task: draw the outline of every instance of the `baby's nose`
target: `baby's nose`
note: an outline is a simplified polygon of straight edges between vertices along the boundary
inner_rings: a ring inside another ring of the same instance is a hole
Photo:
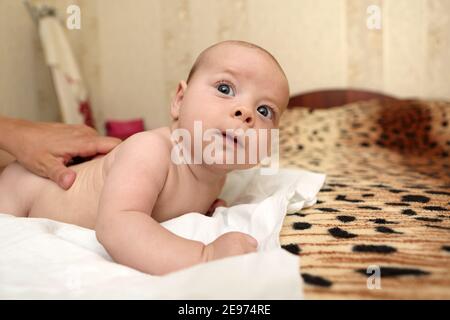
[[[254,118],[254,117],[251,111],[249,108],[243,107],[237,107],[233,112],[233,117],[241,119],[241,120],[249,126],[253,126]]]

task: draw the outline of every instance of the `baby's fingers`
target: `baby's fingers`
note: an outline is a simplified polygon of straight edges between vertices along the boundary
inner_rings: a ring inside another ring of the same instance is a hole
[[[245,238],[244,238],[246,242],[245,249],[246,247],[247,252],[253,252],[257,251],[258,243],[258,241],[253,237],[249,235],[245,235]]]
[[[258,241],[253,237],[249,235],[248,238],[249,241],[251,245],[255,247],[255,249],[258,245]]]

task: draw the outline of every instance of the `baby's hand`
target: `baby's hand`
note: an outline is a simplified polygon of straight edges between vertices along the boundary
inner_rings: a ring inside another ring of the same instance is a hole
[[[207,261],[215,260],[223,258],[230,256],[234,256],[254,252],[256,251],[258,244],[256,239],[249,235],[244,233],[238,232],[229,232],[222,235],[215,240],[211,243],[205,246],[204,255],[205,255],[204,260]]]
[[[227,206],[226,202],[222,199],[219,199],[219,198],[215,200],[208,210],[206,214],[206,216],[212,216],[212,215],[217,207],[225,207]]]

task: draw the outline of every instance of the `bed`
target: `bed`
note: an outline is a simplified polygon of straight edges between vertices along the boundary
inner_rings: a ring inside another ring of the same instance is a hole
[[[443,101],[428,101],[416,99],[400,99],[380,93],[357,90],[327,90],[293,96],[290,100],[289,108],[282,117],[280,131],[280,162],[283,167],[291,167],[326,173],[328,177],[319,193],[317,205],[286,216],[280,237],[284,249],[300,256],[302,277],[305,283],[305,299],[450,299],[450,103]]]
[[[0,296],[11,298],[37,297],[42,298],[105,298],[106,293],[112,298],[173,298],[179,287],[189,287],[182,297],[211,298],[292,297],[303,289],[305,299],[357,299],[450,298],[450,103],[442,101],[403,100],[377,93],[354,90],[332,90],[309,93],[292,97],[288,109],[283,116],[280,129],[280,161],[282,167],[303,169],[328,175],[314,205],[285,215],[279,241],[285,250],[299,256],[303,285],[291,280],[298,278],[296,262],[291,276],[282,268],[286,266],[280,256],[267,258],[267,262],[277,264],[269,271],[261,261],[255,261],[259,268],[243,268],[239,259],[231,261],[240,268],[226,266],[227,270],[238,270],[241,276],[233,278],[216,277],[216,273],[208,273],[211,277],[203,276],[205,286],[193,286],[181,278],[196,279],[196,271],[205,274],[206,269],[184,270],[175,281],[160,282],[128,268],[112,263],[103,249],[96,241],[93,231],[48,220],[24,219],[19,225],[10,219],[1,223],[3,241],[0,247],[0,275],[12,275],[16,277],[0,277]],[[280,280],[273,283],[268,280],[268,272],[273,270]],[[15,290],[2,290],[2,281],[10,283]],[[151,291],[157,281],[165,290]],[[223,282],[236,288],[225,293]],[[16,262],[6,259],[7,253],[16,258]],[[247,290],[241,290],[243,282]],[[79,288],[87,288],[85,293]]]

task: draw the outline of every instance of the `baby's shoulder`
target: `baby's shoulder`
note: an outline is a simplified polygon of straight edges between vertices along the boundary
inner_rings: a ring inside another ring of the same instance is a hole
[[[170,136],[164,128],[160,128],[154,130],[141,132],[133,135],[124,141],[117,147],[113,151],[106,164],[106,170],[119,163],[122,165],[133,166],[139,163],[156,164],[162,169],[170,160],[171,146]],[[170,135],[170,130],[167,129]]]
[[[121,153],[131,154],[135,156],[145,157],[154,156],[162,157],[166,156],[170,156],[171,149],[172,145],[171,144],[170,137],[166,132],[165,128],[160,128],[152,130],[141,132],[133,135],[126,140],[120,145],[121,149]]]

